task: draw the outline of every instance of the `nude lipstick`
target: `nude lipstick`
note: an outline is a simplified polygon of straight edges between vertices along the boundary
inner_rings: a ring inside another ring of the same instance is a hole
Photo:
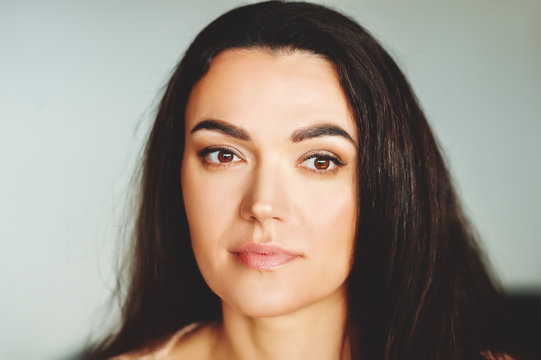
[[[278,246],[274,245],[266,245],[251,243],[250,244],[246,244],[234,249],[231,253],[239,263],[251,269],[258,270],[273,270],[294,259],[300,257],[300,255],[289,252]]]

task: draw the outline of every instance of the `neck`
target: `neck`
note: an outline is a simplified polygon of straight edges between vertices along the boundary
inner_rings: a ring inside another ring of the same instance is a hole
[[[349,359],[349,351],[347,337],[345,333],[347,314],[346,298],[344,289],[339,289],[336,293],[318,302],[287,314],[267,317],[257,317],[247,316],[223,303],[223,321],[216,329],[216,354],[222,354],[224,359],[244,360],[249,359],[276,360],[311,359],[316,360]]]

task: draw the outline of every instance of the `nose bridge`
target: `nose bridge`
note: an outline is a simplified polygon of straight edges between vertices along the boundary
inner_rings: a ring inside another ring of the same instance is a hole
[[[269,159],[262,159],[253,166],[250,182],[245,192],[241,212],[242,217],[251,221],[256,220],[260,222],[267,219],[284,220],[287,215],[289,208],[289,203],[287,193],[287,178],[283,168],[280,164]]]

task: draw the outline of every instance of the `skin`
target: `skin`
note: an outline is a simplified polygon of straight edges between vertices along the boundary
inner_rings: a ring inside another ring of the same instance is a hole
[[[207,74],[193,88],[185,113],[186,139],[181,172],[181,182],[194,253],[201,272],[208,285],[222,299],[223,317],[221,322],[203,326],[179,342],[171,354],[177,358],[269,359],[339,359],[347,342],[344,332],[347,308],[344,282],[349,274],[356,224],[356,193],[355,176],[357,161],[356,127],[347,101],[332,63],[316,55],[300,51],[273,52],[262,49],[231,49],[223,52],[214,59]],[[291,260],[271,269],[253,269],[235,257],[234,250],[247,244],[275,245],[294,256]],[[314,134],[314,129],[331,128],[331,134]]]

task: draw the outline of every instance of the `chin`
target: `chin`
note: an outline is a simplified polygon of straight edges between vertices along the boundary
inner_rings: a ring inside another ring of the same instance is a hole
[[[345,301],[344,283],[347,273],[346,269],[326,277],[314,277],[298,269],[294,269],[290,271],[263,272],[230,269],[226,271],[201,272],[211,290],[221,299],[224,312],[229,311],[248,317],[274,317],[291,314],[303,309],[312,308],[318,304],[326,304]],[[222,276],[225,272],[229,276]]]
[[[257,294],[244,294],[242,296],[231,301],[221,300],[231,307],[245,316],[252,317],[274,317],[289,314],[306,306],[305,302],[300,301],[298,294],[286,294],[262,292],[258,292]]]

